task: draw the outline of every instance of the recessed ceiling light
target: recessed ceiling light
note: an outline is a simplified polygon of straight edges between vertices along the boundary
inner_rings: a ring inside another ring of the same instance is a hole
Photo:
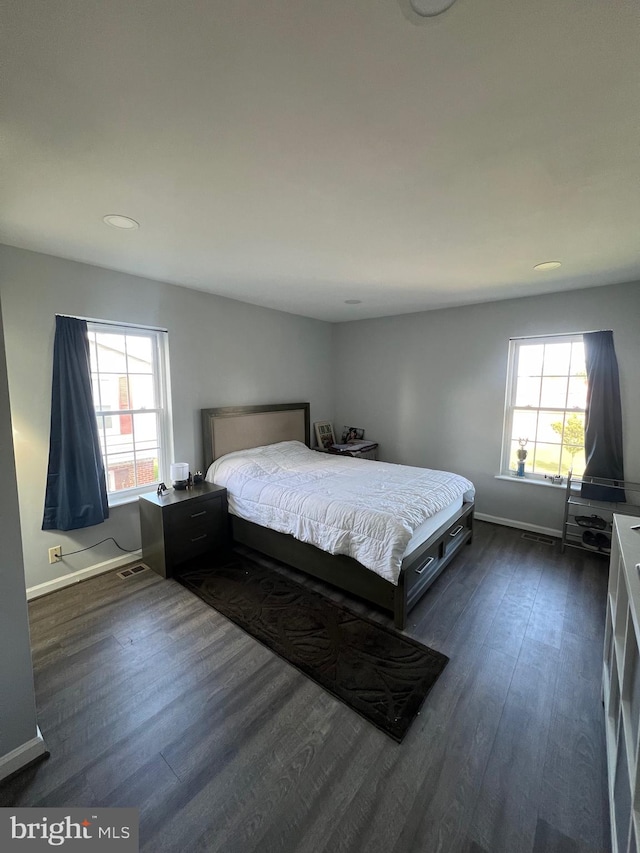
[[[130,230],[136,230],[140,227],[138,222],[126,216],[115,214],[111,214],[103,216],[103,221],[108,225],[119,229]]]
[[[344,300],[345,304],[352,305],[361,304],[362,300],[356,299],[346,299],[348,300]]]
[[[545,262],[535,265],[533,269],[536,271],[549,271],[554,270],[558,268],[562,265],[560,261],[548,261],[550,262]]]

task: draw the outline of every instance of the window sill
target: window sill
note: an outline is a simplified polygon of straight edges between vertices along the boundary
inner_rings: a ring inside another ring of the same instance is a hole
[[[507,475],[501,474],[493,477],[497,479],[529,485],[540,486],[548,488],[566,490],[566,481],[560,484],[553,483],[547,480],[543,480],[525,477],[519,477],[515,475]]]

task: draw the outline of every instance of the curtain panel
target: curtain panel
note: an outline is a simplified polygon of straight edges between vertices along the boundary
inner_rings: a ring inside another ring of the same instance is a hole
[[[42,530],[71,530],[99,524],[109,516],[105,474],[99,441],[91,384],[89,344],[86,321],[57,315],[54,346],[49,460]]]
[[[584,476],[607,479],[617,482],[624,482],[622,419],[618,364],[615,351],[612,331],[587,332],[583,335],[587,377],[587,399],[585,425],[585,446],[586,464]],[[624,489],[596,484],[582,483],[581,497],[595,500],[622,502],[626,500]]]

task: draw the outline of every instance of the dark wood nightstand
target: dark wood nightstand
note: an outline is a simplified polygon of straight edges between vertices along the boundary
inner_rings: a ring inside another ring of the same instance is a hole
[[[161,497],[154,492],[139,496],[139,506],[143,559],[144,563],[165,578],[172,577],[175,567],[189,560],[209,553],[224,552],[230,543],[227,505],[227,492],[225,488],[205,482],[200,485],[184,490],[170,490]]]

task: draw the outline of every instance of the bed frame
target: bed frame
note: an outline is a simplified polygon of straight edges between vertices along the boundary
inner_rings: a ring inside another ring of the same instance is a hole
[[[404,630],[408,613],[461,548],[472,541],[474,502],[467,503],[426,541],[403,559],[398,585],[394,585],[350,557],[329,554],[312,545],[231,515],[232,533],[234,540],[306,573],[329,583],[391,613],[396,627]],[[271,405],[210,408],[202,410],[203,441],[206,471],[215,459],[230,452],[285,440],[300,440],[310,447],[309,403],[286,403]]]

